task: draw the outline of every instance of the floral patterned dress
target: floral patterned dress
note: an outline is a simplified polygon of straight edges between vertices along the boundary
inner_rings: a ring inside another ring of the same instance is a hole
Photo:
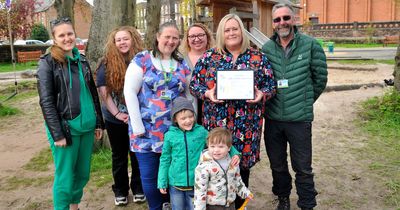
[[[225,127],[231,131],[233,136],[233,144],[238,151],[242,153],[242,156],[240,164],[241,168],[248,169],[255,165],[260,159],[260,142],[262,129],[264,105],[262,100],[258,103],[247,103],[246,100],[227,100],[222,103],[212,103],[209,99],[204,97],[206,91],[214,87],[216,78],[217,71],[221,71],[233,69],[251,69],[255,71],[254,85],[264,93],[267,99],[271,98],[276,92],[276,87],[270,63],[265,55],[259,51],[254,49],[248,49],[243,53],[238,56],[235,63],[233,63],[233,55],[226,50],[227,53],[223,54],[218,53],[216,49],[212,48],[206,52],[196,65],[192,77],[190,84],[190,90],[192,94],[204,101],[203,108],[203,125],[207,130],[211,130],[216,127]]]
[[[152,152],[161,153],[164,139],[164,134],[172,123],[171,122],[170,111],[172,102],[176,97],[185,95],[184,93],[186,85],[186,78],[190,73],[189,68],[184,64],[178,62],[177,68],[167,75],[165,72],[158,69],[153,65],[150,52],[145,51],[138,54],[133,58],[132,62],[134,62],[143,69],[143,84],[137,96],[139,103],[141,117],[145,128],[145,132],[143,136],[135,136],[132,131],[132,126],[129,121],[130,149],[134,152]],[[162,97],[166,89],[170,94],[170,99],[166,99]],[[169,77],[167,82],[165,76]]]

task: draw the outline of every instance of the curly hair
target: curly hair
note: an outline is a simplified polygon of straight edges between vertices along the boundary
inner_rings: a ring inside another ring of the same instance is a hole
[[[123,89],[124,83],[125,74],[127,69],[128,64],[135,55],[139,52],[143,50],[143,42],[139,33],[134,27],[130,26],[121,26],[114,29],[109,35],[104,49],[105,53],[104,57],[102,61],[106,66],[106,78],[107,90],[108,92],[121,93]],[[131,36],[131,46],[129,50],[126,54],[122,54],[117,47],[115,43],[115,35],[121,31],[128,32]]]
[[[195,23],[190,26],[189,27],[184,35],[183,41],[182,42],[181,49],[180,49],[183,54],[187,54],[191,49],[190,48],[188,37],[189,32],[192,28],[197,27],[202,29],[205,33],[207,38],[207,42],[206,49],[210,49],[214,44],[214,39],[211,32],[210,31],[204,24],[200,23]]]

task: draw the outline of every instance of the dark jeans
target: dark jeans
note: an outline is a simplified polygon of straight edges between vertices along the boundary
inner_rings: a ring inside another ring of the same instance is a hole
[[[270,168],[272,169],[273,183],[272,192],[278,196],[289,196],[292,188],[292,178],[288,170],[287,153],[287,145],[290,144],[290,157],[292,167],[296,175],[295,183],[299,199],[297,205],[301,208],[312,208],[316,206],[316,201],[315,197],[317,194],[314,185],[312,169],[312,145],[311,141],[312,137],[312,126],[311,122],[283,122],[266,119],[264,134],[266,148],[270,163]]]
[[[136,153],[137,158],[139,163],[139,166],[143,188],[148,204],[150,210],[162,210],[162,206],[164,202],[169,202],[169,196],[161,194],[157,186],[157,181],[159,165],[159,161],[161,154],[152,152],[146,153]]]
[[[244,181],[245,186],[248,187],[249,185],[250,169],[242,169],[241,167],[240,172],[240,173],[243,183]],[[235,204],[235,208],[238,209],[242,206],[245,200],[246,199],[242,199],[240,196],[236,195]]]
[[[112,151],[112,171],[114,180],[114,184],[112,186],[113,191],[116,197],[119,196],[128,196],[129,192],[129,188],[131,189],[133,194],[143,194],[142,185],[140,177],[140,173],[138,164],[135,153],[130,152],[129,146],[128,125],[126,124],[116,124],[105,120],[105,124],[107,131]],[[128,153],[131,161],[131,167],[132,171],[130,184],[129,186],[128,165]]]

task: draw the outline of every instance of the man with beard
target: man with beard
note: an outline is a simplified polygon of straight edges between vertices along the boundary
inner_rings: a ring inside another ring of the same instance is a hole
[[[290,5],[282,4],[276,4],[272,10],[274,34],[268,42],[263,46],[262,50],[267,56],[271,63],[275,78],[277,82],[277,92],[275,97],[266,102],[264,138],[273,178],[272,192],[278,196],[278,202],[277,210],[290,210],[290,196],[292,185],[292,178],[288,170],[287,151],[287,146],[289,143],[291,164],[296,177],[295,181],[298,197],[297,205],[303,210],[312,209],[316,206],[316,198],[317,192],[314,186],[312,167],[312,137],[313,105],[325,88],[327,81],[327,70],[326,57],[322,48],[315,39],[300,33],[295,25],[294,10]]]

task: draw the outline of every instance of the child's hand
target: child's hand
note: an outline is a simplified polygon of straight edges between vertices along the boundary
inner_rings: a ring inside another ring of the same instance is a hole
[[[234,155],[231,160],[231,164],[230,162],[231,167],[235,167],[239,165],[240,161],[240,156],[238,155]]]
[[[161,194],[167,194],[167,189],[159,189]]]
[[[247,199],[252,200],[253,200],[254,196],[252,193],[250,193],[247,198]]]

